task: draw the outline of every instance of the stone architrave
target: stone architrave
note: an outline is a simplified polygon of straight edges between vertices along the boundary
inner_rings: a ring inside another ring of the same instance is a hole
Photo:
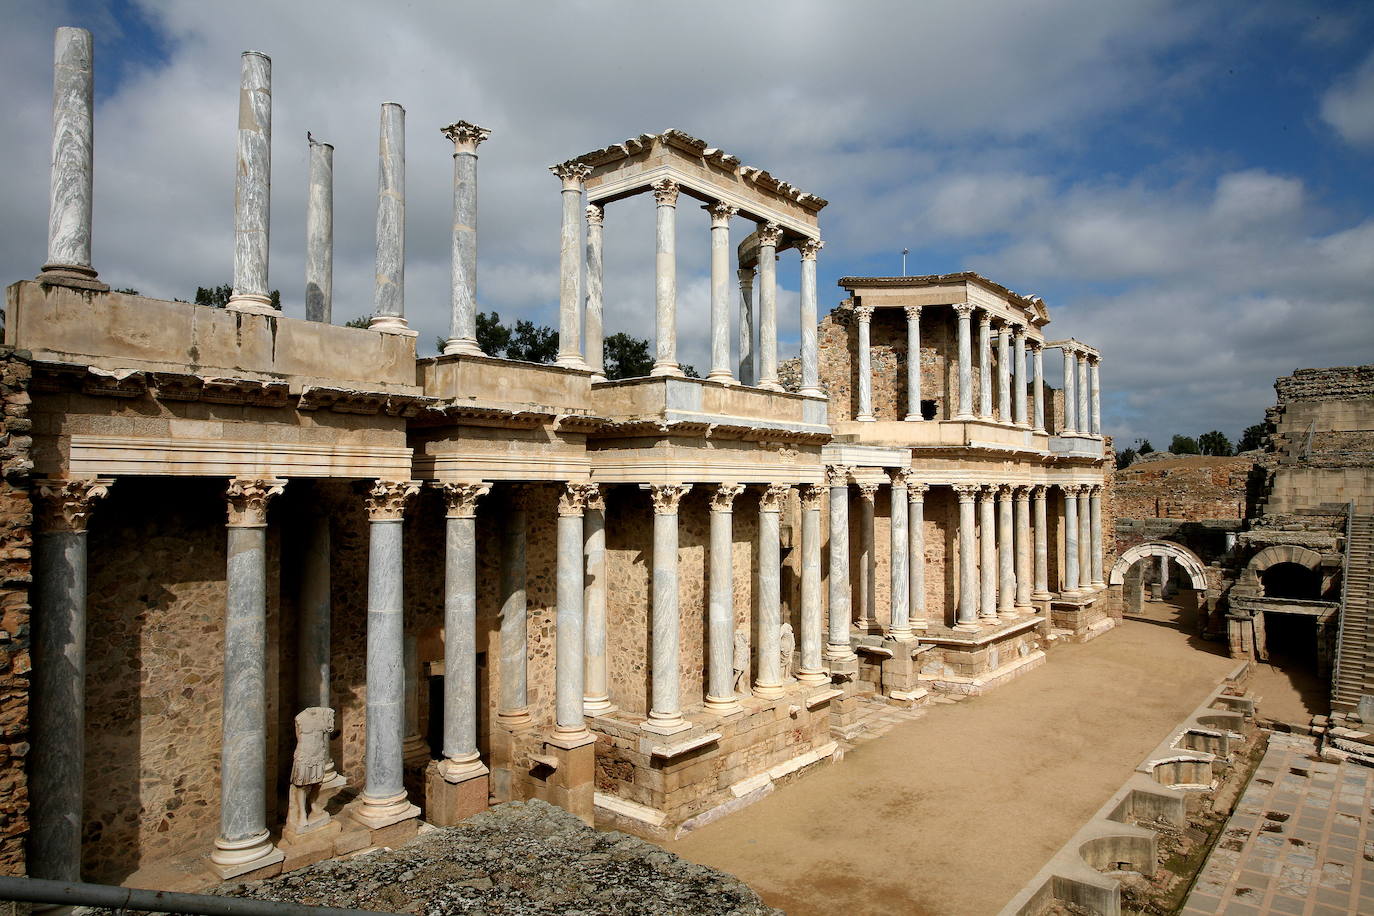
[[[928,626],[926,611],[925,576],[924,501],[924,495],[928,489],[928,484],[909,481],[907,489],[908,511],[910,610],[911,626],[915,631],[924,631]]]
[[[779,667],[780,651],[781,603],[780,583],[781,565],[780,542],[780,524],[781,514],[790,486],[783,484],[766,486],[760,498],[758,565],[758,624],[759,642],[756,655],[757,660],[753,695],[763,699],[776,699],[783,695],[782,681],[785,674]]]
[[[959,536],[958,541],[959,563],[959,599],[955,629],[968,630],[977,630],[979,591],[978,562],[975,523],[976,512],[974,501],[981,487],[973,484],[958,484],[953,486],[959,503]]]
[[[705,709],[724,715],[738,711],[741,707],[735,694],[733,649],[734,625],[733,552],[733,502],[745,487],[735,483],[722,483],[710,496],[710,530],[707,686],[705,700]]]
[[[957,303],[952,306],[957,316],[957,335],[958,357],[957,371],[958,393],[958,408],[955,419],[960,420],[971,420],[975,418],[972,379],[971,317],[975,307],[969,303]]]
[[[271,151],[271,59],[257,51],[245,51],[241,56],[241,83],[238,119],[235,218],[234,285],[226,309],[265,314],[279,313],[271,304],[268,273],[269,255]]]
[[[491,136],[491,130],[460,120],[440,130],[454,145],[453,219],[451,241],[451,298],[450,334],[443,347],[443,354],[483,355],[476,337],[477,206],[477,147]]]
[[[418,333],[409,328],[405,316],[404,284],[405,280],[405,175],[404,107],[396,103],[384,103],[381,109],[380,124],[378,201],[376,225],[376,259],[374,309],[368,328],[386,333],[414,336]]]
[[[676,206],[680,191],[678,183],[668,178],[662,178],[652,184],[656,205],[655,313],[656,336],[655,341],[656,359],[650,374],[656,376],[683,376],[676,354],[677,340],[677,290],[675,232]]]
[[[730,367],[729,334],[730,330],[729,311],[731,289],[729,276],[730,260],[730,219],[737,214],[738,208],[718,202],[705,208],[711,216],[711,289],[710,312],[711,367],[707,377],[728,384],[735,382]]]
[[[921,404],[922,394],[921,367],[920,319],[922,306],[905,306],[904,311],[907,322],[907,411],[904,421],[919,421],[923,419]]]
[[[800,487],[801,519],[801,605],[800,654],[797,672],[797,681],[809,685],[823,685],[830,679],[822,666],[823,616],[821,585],[821,502],[825,487],[809,484]]]
[[[593,204],[585,207],[586,227],[586,292],[584,324],[585,360],[595,380],[604,380],[604,325],[603,321],[604,293],[603,237],[604,207]]]
[[[444,596],[445,656],[444,684],[443,758],[438,765],[439,775],[448,782],[457,783],[489,772],[481,761],[477,743],[477,708],[479,689],[476,671],[477,563],[476,517],[478,500],[489,492],[491,485],[485,482],[443,483],[439,486],[446,503],[445,591]]]
[[[587,369],[581,350],[581,267],[579,253],[579,235],[580,223],[585,213],[582,202],[583,184],[591,172],[591,167],[584,163],[570,161],[549,168],[561,181],[562,216],[560,242],[559,297],[559,351],[556,364],[568,368]]]
[[[614,708],[610,700],[607,654],[607,616],[605,526],[605,498],[600,486],[591,483],[586,490],[587,497],[584,515],[584,545],[585,577],[584,600],[585,678],[583,707],[585,715],[604,715]]]
[[[805,239],[799,245],[801,260],[800,311],[801,343],[800,349],[801,381],[799,393],[807,395],[820,396],[824,394],[819,383],[818,342],[817,333],[817,256],[825,243],[819,239]]]
[[[874,309],[869,306],[858,306],[853,309],[857,319],[858,349],[858,412],[854,420],[864,422],[875,422],[873,406],[871,355],[871,325]]]
[[[332,319],[333,239],[333,145],[315,140],[308,132],[309,168],[306,222],[307,227],[305,308],[307,320],[330,323]]]
[[[915,638],[910,618],[910,570],[909,543],[907,527],[909,514],[907,492],[911,472],[905,468],[892,472],[892,485],[890,491],[890,541],[889,550],[890,572],[890,617],[888,634],[890,638],[903,641]]]
[[[829,534],[830,540],[828,590],[828,633],[826,657],[833,662],[849,662],[855,658],[850,636],[852,608],[851,603],[849,524],[848,506],[850,466],[833,465],[826,468],[826,484],[829,490]]]
[[[782,391],[778,377],[777,332],[777,286],[776,277],[777,247],[782,240],[783,230],[777,224],[769,222],[761,225],[758,230],[759,310],[759,359],[758,386],[767,390]]]
[[[649,716],[643,726],[645,730],[662,734],[670,734],[690,728],[690,724],[683,719],[680,702],[680,650],[679,637],[680,621],[678,567],[678,509],[681,499],[691,488],[691,484],[667,484],[650,486],[654,509],[652,589],[652,692]]]
[[[870,482],[858,482],[860,519],[859,524],[859,558],[860,574],[857,586],[858,619],[855,626],[862,632],[868,632],[877,626],[876,607],[876,565],[874,509],[878,484]]]

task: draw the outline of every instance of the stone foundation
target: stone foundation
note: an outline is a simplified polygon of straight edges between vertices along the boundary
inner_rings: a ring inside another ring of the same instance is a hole
[[[1038,631],[1041,621],[1037,616],[991,626],[976,633],[960,633],[947,628],[931,629],[923,638],[931,644],[931,649],[920,656],[920,682],[929,689],[950,694],[979,695],[1012,679],[1044,662],[1046,653],[1041,649]]]
[[[1075,642],[1088,642],[1116,626],[1117,617],[1111,613],[1106,591],[1099,591],[1087,595],[1075,597],[1060,596],[1051,602],[1051,626]]]

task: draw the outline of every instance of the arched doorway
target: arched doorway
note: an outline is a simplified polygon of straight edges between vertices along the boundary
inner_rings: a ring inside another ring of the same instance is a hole
[[[1163,613],[1165,619],[1187,629],[1205,632],[1208,612],[1206,566],[1196,554],[1180,544],[1161,540],[1139,544],[1123,552],[1109,574],[1108,583],[1121,602],[1124,613],[1135,616],[1152,616]],[[1155,606],[1147,607],[1147,593]]]

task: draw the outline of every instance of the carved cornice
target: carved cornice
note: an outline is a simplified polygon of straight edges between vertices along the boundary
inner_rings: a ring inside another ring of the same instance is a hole
[[[759,245],[775,247],[780,243],[783,233],[783,229],[776,223],[768,222],[760,225],[757,234]]]
[[[809,238],[804,240],[797,246],[802,260],[816,260],[819,252],[824,246],[824,241],[817,239],[811,239]]]
[[[441,483],[437,485],[446,502],[448,518],[474,518],[476,514],[477,501],[491,490],[491,484],[483,482],[474,483]]]
[[[228,527],[265,527],[267,523],[267,511],[270,500],[283,492],[287,481],[283,479],[271,478],[235,478],[230,481],[226,494],[228,502]]]
[[[858,482],[857,485],[860,492],[860,498],[869,502],[873,502],[879,487],[879,483],[867,482]]]
[[[583,182],[591,174],[592,166],[572,160],[550,167],[550,171],[558,177],[562,182],[564,190],[574,190],[581,191]]]
[[[799,492],[801,507],[803,511],[819,510],[821,505],[822,497],[825,491],[825,487],[818,484],[805,484],[800,487]]]
[[[786,484],[771,484],[765,486],[760,498],[760,512],[781,512],[791,486]]]
[[[981,489],[981,486],[976,484],[954,484],[952,487],[961,503],[972,503],[975,497]]]
[[[731,512],[734,500],[744,489],[743,485],[735,483],[721,483],[710,496],[711,512]]]
[[[919,305],[911,305],[909,306],[905,306],[903,310],[908,321],[919,321],[923,307]]]
[[[679,184],[671,178],[662,178],[652,183],[651,187],[657,206],[676,206],[680,190]]]
[[[860,323],[870,323],[874,312],[874,306],[860,306],[854,307],[853,312]]]
[[[419,492],[421,483],[417,481],[376,480],[365,498],[365,503],[370,521],[387,521],[402,520],[408,502]]]
[[[691,490],[692,484],[666,484],[664,485],[651,485],[650,488],[654,511],[658,515],[677,515],[680,500]]]
[[[850,475],[853,467],[840,465],[826,465],[825,472],[826,483],[828,487],[848,487]]]
[[[890,474],[893,488],[903,488],[908,487],[913,477],[913,471],[907,468],[893,470]]]
[[[108,478],[92,478],[79,480],[55,479],[39,479],[34,482],[34,498],[37,505],[36,522],[40,533],[64,532],[77,533],[85,532],[95,500],[105,497],[115,480]]]
[[[455,144],[455,155],[459,152],[474,152],[479,144],[489,138],[492,130],[461,120],[440,129],[443,135]]]
[[[604,207],[597,204],[590,204],[585,209],[585,216],[588,225],[598,227],[603,226],[604,216]]]
[[[929,485],[925,483],[908,482],[908,503],[923,503],[924,499],[924,494],[929,490]]]
[[[717,202],[706,207],[707,210],[711,217],[712,228],[728,227],[729,221],[732,218],[738,213],[738,208],[722,202]]]

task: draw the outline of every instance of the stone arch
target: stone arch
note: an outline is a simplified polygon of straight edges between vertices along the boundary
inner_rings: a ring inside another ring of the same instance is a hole
[[[1252,558],[1246,568],[1257,575],[1270,567],[1280,563],[1295,563],[1315,571],[1321,566],[1321,555],[1315,550],[1295,545],[1273,545],[1263,549]]]
[[[1205,592],[1208,587],[1204,564],[1199,557],[1186,547],[1169,541],[1151,541],[1131,548],[1123,552],[1112,568],[1109,577],[1109,584],[1115,586],[1123,585],[1125,573],[1132,565],[1145,557],[1166,556],[1175,561],[1189,576],[1194,589]]]

